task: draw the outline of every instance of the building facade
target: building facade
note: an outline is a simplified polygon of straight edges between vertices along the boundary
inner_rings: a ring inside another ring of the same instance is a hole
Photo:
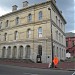
[[[17,11],[17,7],[15,4],[12,8],[12,12],[11,12],[0,17],[0,58],[17,59],[30,59],[35,62],[37,62],[37,55],[40,55],[41,57],[41,62],[44,63],[48,63],[52,62],[52,48],[51,31],[51,26],[52,24],[52,29],[53,45],[53,51],[54,55],[56,55],[59,59],[60,61],[60,59],[65,60],[66,54],[66,50],[65,33],[65,26],[66,22],[63,16],[62,17],[62,13],[59,10],[56,5],[56,1],[54,0],[48,0],[45,2],[41,3],[30,6],[28,6],[28,2],[27,1],[23,2],[23,8],[18,10]],[[50,8],[50,10],[47,9]]]
[[[66,33],[66,52],[70,52],[72,57],[75,57],[75,33],[73,33],[69,32],[71,33]]]

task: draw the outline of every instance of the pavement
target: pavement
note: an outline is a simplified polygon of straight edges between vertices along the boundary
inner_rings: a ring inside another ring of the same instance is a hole
[[[50,69],[49,64],[45,63],[28,63],[16,61],[4,61],[0,60],[0,64],[4,64],[8,65],[19,66],[23,67],[34,68],[47,69],[58,70],[62,70],[75,71],[75,62],[67,62],[59,63],[57,67],[58,68],[51,68]]]

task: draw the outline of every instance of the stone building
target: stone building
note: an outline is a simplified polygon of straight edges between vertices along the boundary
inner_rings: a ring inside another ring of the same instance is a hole
[[[60,61],[60,59],[64,60],[66,55],[66,49],[65,32],[65,26],[66,22],[63,16],[62,17],[62,12],[58,9],[56,5],[56,1],[54,0],[48,0],[45,2],[41,3],[30,6],[29,6],[27,1],[23,2],[23,8],[18,10],[17,9],[18,6],[16,5],[12,6],[12,12],[8,13],[4,15],[0,16],[0,58],[17,59],[30,59],[35,62],[37,62],[37,55],[40,55],[41,57],[41,62],[43,63],[47,63],[52,62],[52,41],[53,43],[53,51],[54,55],[56,55],[59,59]],[[52,30],[52,38],[51,36],[51,28]],[[52,39],[53,36],[53,41],[50,39]],[[52,25],[52,29],[51,27]]]

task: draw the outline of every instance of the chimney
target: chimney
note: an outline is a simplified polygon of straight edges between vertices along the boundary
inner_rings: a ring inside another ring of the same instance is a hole
[[[46,1],[51,1],[56,4],[56,0],[48,0]]]
[[[55,4],[56,4],[56,0],[52,0]]]
[[[23,7],[27,7],[28,5],[28,1],[24,1],[23,3]]]
[[[16,11],[18,6],[17,5],[13,5],[12,7],[12,11]]]

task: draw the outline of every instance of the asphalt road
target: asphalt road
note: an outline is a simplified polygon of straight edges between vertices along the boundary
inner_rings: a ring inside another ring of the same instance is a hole
[[[20,67],[16,66],[2,65],[0,63],[0,75],[71,75],[75,72],[74,71],[70,71],[60,70],[56,70],[46,69],[42,69],[32,68]]]

